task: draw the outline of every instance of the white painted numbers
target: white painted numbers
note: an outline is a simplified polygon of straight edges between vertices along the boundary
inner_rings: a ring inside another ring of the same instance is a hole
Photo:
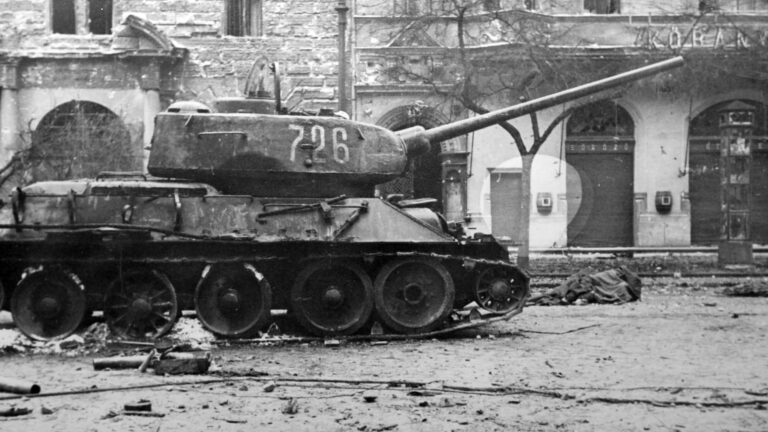
[[[327,128],[321,125],[316,124],[309,127],[309,134],[305,134],[305,129],[308,125],[289,124],[289,129],[297,132],[297,136],[292,142],[290,150],[290,161],[295,163],[297,148],[300,150],[307,149],[311,149],[312,155],[312,160],[316,163],[324,163],[327,161],[326,152],[326,129],[330,129],[330,134],[332,142],[332,147],[331,151],[333,159],[338,163],[343,164],[348,162],[350,158],[350,150],[347,142],[348,136],[346,129],[342,127]]]

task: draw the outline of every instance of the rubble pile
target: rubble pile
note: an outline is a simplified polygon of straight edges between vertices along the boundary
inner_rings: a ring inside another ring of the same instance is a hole
[[[55,354],[69,356],[73,357],[98,351],[103,345],[103,343],[87,343],[82,335],[75,334],[61,340],[51,341],[37,341],[29,338],[15,329],[2,329],[0,332],[0,354],[7,353]]]
[[[97,352],[101,350],[114,338],[105,322],[96,322],[84,328],[77,333],[61,340],[49,341],[40,341],[32,340],[15,328],[8,328],[0,329],[0,354],[7,353],[52,354],[71,356],[75,356]],[[182,317],[177,322],[167,337],[169,340],[183,341],[196,349],[203,349],[210,347],[210,343],[216,339],[214,335],[205,329],[197,319],[189,317]]]
[[[198,344],[209,344],[216,339],[215,335],[204,328],[201,322],[197,319],[193,317],[181,317],[174,325],[171,331],[166,337],[171,340],[184,341],[185,343]]]

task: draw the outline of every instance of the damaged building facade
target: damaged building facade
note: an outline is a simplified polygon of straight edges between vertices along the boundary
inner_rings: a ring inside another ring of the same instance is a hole
[[[620,1],[506,1],[477,3],[474,13],[461,16],[448,5],[450,18],[403,22],[391,17],[425,12],[410,1],[391,3],[390,9],[357,7],[354,56],[357,62],[356,117],[397,128],[415,122],[428,127],[470,113],[455,95],[461,73],[476,73],[489,64],[478,83],[491,83],[500,70],[530,69],[542,73],[549,63],[582,75],[581,82],[678,54],[686,55],[688,65],[679,72],[665,74],[609,94],[538,113],[537,127],[542,129],[564,112],[567,119],[557,124],[534,159],[531,180],[530,244],[532,248],[710,245],[720,240],[723,215],[721,204],[721,129],[717,118],[723,109],[744,103],[755,113],[751,153],[749,238],[756,243],[768,243],[768,149],[766,134],[765,52],[768,33],[768,2]],[[444,143],[439,152],[443,205],[449,219],[465,218],[471,230],[491,233],[514,244],[520,240],[522,160],[510,134],[499,126],[472,133],[466,140]],[[474,99],[490,110],[517,103],[519,96],[537,97],[559,89],[550,81],[518,86],[514,79],[525,81],[526,76],[510,74],[505,85],[496,83],[500,96],[483,94]],[[529,147],[533,141],[533,123],[527,116],[512,121]],[[463,51],[472,66],[456,69],[457,51]],[[429,10],[437,16],[445,14],[445,4],[432,2]],[[458,21],[462,21],[464,40],[456,38]],[[524,48],[531,46],[548,54],[537,56]],[[444,81],[430,79],[442,74]]]
[[[216,97],[241,96],[251,67],[260,59],[287,64],[284,95],[292,108],[312,109],[336,105],[337,28],[333,3],[312,1],[212,0],[208,1],[58,0],[26,1],[2,0],[0,7],[0,167],[17,154],[32,161],[19,175],[22,181],[94,176],[101,170],[142,170],[145,165],[155,115],[176,100],[196,100],[208,104]]]
[[[216,97],[241,95],[253,61],[262,58],[283,64],[283,94],[289,108],[338,108],[340,94],[346,95],[351,118],[397,130],[414,125],[431,127],[474,114],[455,93],[468,72],[477,74],[477,87],[508,84],[492,94],[476,91],[482,108],[495,109],[517,103],[521,96],[536,97],[563,88],[543,71],[547,65],[585,65],[582,82],[682,52],[694,60],[683,71],[660,76],[603,96],[540,112],[536,121],[542,129],[565,111],[568,119],[554,127],[532,163],[530,245],[535,248],[578,246],[680,246],[716,243],[720,236],[722,213],[720,198],[720,111],[744,102],[755,111],[750,178],[750,239],[757,243],[768,243],[768,163],[766,128],[764,57],[768,35],[768,4],[760,1],[692,1],[502,0],[477,2],[464,10],[445,0],[349,1],[346,68],[339,69],[337,1],[212,0],[163,2],[148,0],[0,0],[0,167],[17,155],[45,160],[17,173],[17,181],[89,176],[105,170],[143,170],[155,115],[175,100],[198,100],[208,104]],[[378,188],[380,193],[436,198],[448,220],[465,222],[470,232],[491,233],[514,244],[520,238],[521,156],[508,132],[497,126],[435,146],[430,153],[415,160],[404,179]],[[529,147],[534,126],[528,116],[512,121]],[[519,71],[538,60],[546,60],[525,77],[498,73]],[[338,70],[346,70],[347,88],[338,92]],[[548,52],[547,57],[532,57],[529,46]],[[476,69],[458,67],[464,53]],[[466,39],[457,38],[459,22]]]

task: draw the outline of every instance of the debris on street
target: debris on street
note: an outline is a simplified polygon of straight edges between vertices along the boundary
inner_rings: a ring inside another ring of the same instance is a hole
[[[200,374],[206,373],[211,365],[211,356],[209,352],[202,356],[193,356],[186,358],[161,358],[154,363],[154,368],[155,374],[159,375]]]
[[[144,399],[140,399],[139,401],[126,403],[124,406],[124,411],[143,411],[145,412],[152,411],[152,405],[150,400]]]
[[[32,410],[28,408],[24,407],[11,407],[6,409],[0,409],[0,417],[14,417],[28,414],[32,412]]]
[[[634,273],[624,266],[620,266],[612,269],[590,274],[589,270],[583,269],[567,278],[564,282],[557,287],[545,293],[531,297],[528,302],[529,304],[546,305],[563,305],[597,303],[612,304],[620,304],[641,300],[641,279]]]
[[[768,281],[764,278],[760,280],[750,281],[737,284],[737,285],[724,288],[721,292],[722,295],[736,297],[768,297]]]
[[[136,369],[142,372],[149,368],[153,368],[156,374],[199,374],[207,372],[211,366],[212,360],[210,352],[169,352],[159,353],[154,349],[147,355],[119,356],[100,358],[93,358],[93,364],[94,370],[122,369]]]
[[[297,413],[298,411],[298,402],[295,398],[290,398],[283,407],[281,411],[284,414],[292,415]]]
[[[15,378],[4,377],[0,377],[0,392],[20,394],[35,394],[40,393],[41,388],[38,384],[31,382]]]

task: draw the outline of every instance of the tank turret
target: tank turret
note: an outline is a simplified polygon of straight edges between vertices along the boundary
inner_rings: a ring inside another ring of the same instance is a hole
[[[395,132],[373,125],[353,121],[328,113],[317,115],[284,115],[279,106],[279,96],[275,98],[277,106],[260,92],[245,98],[217,101],[217,112],[206,113],[192,110],[163,112],[157,116],[148,169],[152,175],[169,178],[183,178],[212,184],[226,193],[260,196],[309,197],[329,197],[344,194],[356,196],[372,196],[375,185],[391,180],[403,174],[410,158],[427,150],[430,143],[442,141],[490,126],[494,124],[644,78],[681,65],[683,61],[680,56],[594,82],[475,117],[451,123],[427,130],[419,126]]]

